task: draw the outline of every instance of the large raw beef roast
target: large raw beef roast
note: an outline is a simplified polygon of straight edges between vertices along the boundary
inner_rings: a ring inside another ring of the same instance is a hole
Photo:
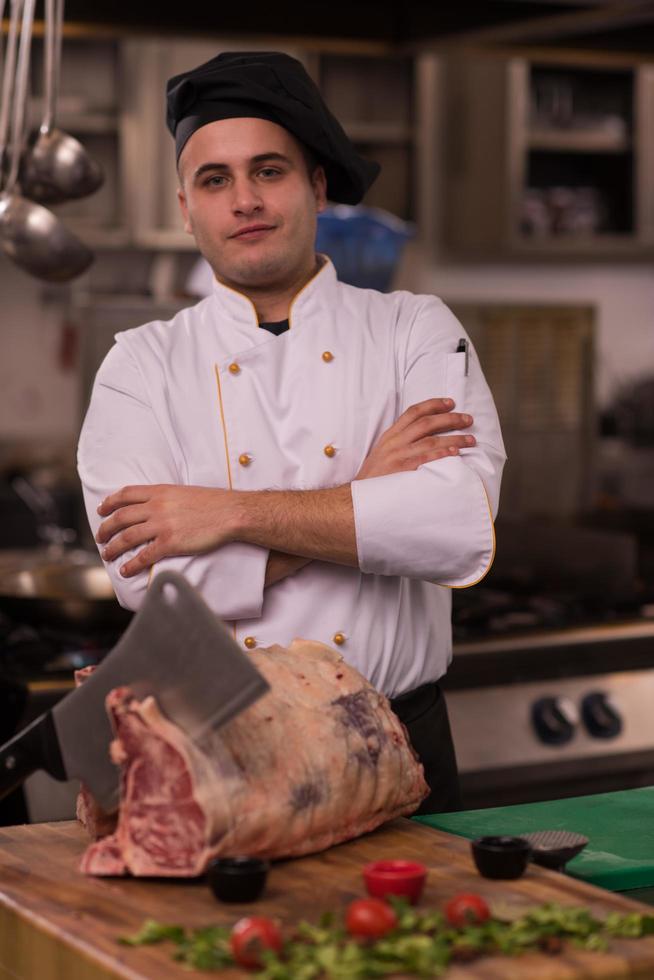
[[[195,876],[201,874],[213,857],[247,854],[272,858],[294,856],[318,851],[371,830],[386,821],[415,810],[428,791],[422,767],[411,748],[404,729],[385,698],[331,648],[316,642],[295,640],[288,649],[276,645],[250,654],[272,690],[218,731],[196,742],[163,716],[153,698],[137,701],[126,687],[113,690],[106,701],[116,735],[111,756],[121,768],[121,800],[116,823],[101,812],[88,793],[81,795],[78,814],[96,840],[83,855],[82,871],[97,875]]]

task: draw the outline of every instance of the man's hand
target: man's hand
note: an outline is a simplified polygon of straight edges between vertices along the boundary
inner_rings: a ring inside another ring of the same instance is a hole
[[[434,398],[412,405],[381,436],[365,460],[355,478],[357,480],[414,470],[420,465],[445,457],[458,455],[460,449],[475,445],[475,438],[470,435],[447,435],[446,433],[471,426],[473,420],[470,415],[452,412],[453,400],[445,398]]]
[[[233,496],[230,491],[211,488],[162,484],[162,485],[128,486],[107,497],[98,508],[98,513],[105,518],[97,531],[96,540],[100,545],[109,542],[102,552],[103,559],[110,562],[133,548],[144,545],[138,553],[119,570],[124,577],[132,577],[166,556],[200,554],[215,549],[233,540],[234,524]]]

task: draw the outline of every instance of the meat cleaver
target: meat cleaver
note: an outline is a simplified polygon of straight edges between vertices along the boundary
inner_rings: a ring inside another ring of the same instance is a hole
[[[194,738],[225,724],[269,690],[269,684],[196,591],[180,574],[166,570],[153,579],[141,609],[135,614],[122,637],[85,682],[0,748],[0,799],[40,768],[59,780],[82,779],[104,810],[110,813],[118,807],[119,769],[110,761],[109,748],[113,734],[105,706],[106,695],[115,687],[128,686],[139,700],[152,694],[164,714]]]

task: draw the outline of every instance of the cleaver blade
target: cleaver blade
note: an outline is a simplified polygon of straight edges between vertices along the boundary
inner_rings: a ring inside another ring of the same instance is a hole
[[[44,769],[59,780],[82,779],[106,813],[116,810],[119,800],[119,771],[110,759],[109,748],[113,734],[105,706],[106,695],[116,687],[128,686],[138,700],[152,694],[164,714],[195,740],[211,729],[221,727],[268,691],[269,684],[197,592],[179,573],[165,570],[153,579],[141,609],[136,613],[120,640],[80,687],[70,693],[0,749],[0,797],[11,791],[37,769]]]

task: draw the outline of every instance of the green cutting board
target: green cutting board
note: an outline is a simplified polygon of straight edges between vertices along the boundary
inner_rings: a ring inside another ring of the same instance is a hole
[[[441,830],[471,839],[483,835],[518,835],[534,831],[558,829],[580,833],[590,838],[587,847],[566,865],[566,872],[572,876],[612,891],[623,891],[654,886],[654,786],[645,788],[514,806],[420,816],[413,819]]]

